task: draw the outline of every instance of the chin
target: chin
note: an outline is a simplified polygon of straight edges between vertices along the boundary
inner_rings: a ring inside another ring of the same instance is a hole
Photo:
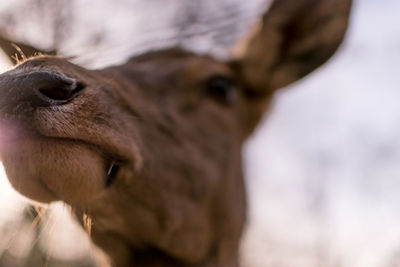
[[[39,202],[48,203],[53,201],[62,200],[71,205],[87,206],[98,197],[101,196],[104,186],[104,170],[106,167],[106,162],[99,151],[89,145],[83,144],[79,142],[53,138],[31,137],[10,141],[3,149],[3,161],[6,173],[12,186],[19,192],[27,197]]]

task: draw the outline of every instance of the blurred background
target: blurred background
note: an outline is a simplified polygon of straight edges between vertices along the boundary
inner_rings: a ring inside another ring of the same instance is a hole
[[[241,263],[246,267],[400,267],[400,107],[398,103],[400,98],[400,19],[400,0],[355,0],[350,27],[341,49],[327,64],[299,82],[278,92],[272,108],[253,136],[248,140],[244,149],[244,160],[249,202],[249,218],[241,247]],[[48,51],[56,51],[62,55],[73,56],[73,61],[87,67],[102,67],[123,62],[131,56],[155,49],[178,45],[199,53],[208,53],[223,59],[229,56],[230,47],[242,36],[268,6],[269,0],[205,0],[201,1],[181,0],[52,0],[0,0],[0,35],[16,42],[27,43]],[[47,208],[32,206],[30,202],[13,191],[1,169],[0,186],[0,266],[98,266],[102,265],[86,234],[71,217],[68,208],[61,203],[56,203]],[[0,61],[3,71],[12,65],[5,56]]]

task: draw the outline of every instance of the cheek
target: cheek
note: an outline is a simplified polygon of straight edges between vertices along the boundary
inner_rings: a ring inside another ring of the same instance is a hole
[[[58,200],[62,200],[68,203],[79,207],[88,205],[94,199],[100,195],[104,189],[104,161],[100,154],[88,148],[84,145],[66,141],[42,140],[29,140],[20,142],[15,146],[9,148],[3,159],[3,163],[8,177],[14,188],[22,194],[34,200],[42,202],[48,202]]]

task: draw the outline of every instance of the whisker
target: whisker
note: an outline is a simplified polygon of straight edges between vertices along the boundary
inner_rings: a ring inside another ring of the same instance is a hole
[[[84,228],[87,233],[90,238],[91,236],[92,220],[90,216],[85,213],[84,213],[82,217],[83,224]]]
[[[36,237],[32,243],[32,247],[33,246],[38,243],[44,231],[43,229],[47,228],[52,220],[54,215],[51,209],[46,209],[47,216],[42,215],[43,221],[42,219],[42,224],[40,228],[40,230]],[[53,220],[53,225],[55,225],[55,223]]]
[[[52,223],[51,227],[50,225],[49,236],[49,240],[47,241],[48,245],[47,247],[48,247],[45,259],[44,266],[44,267],[48,267],[50,261],[52,249],[53,247],[54,238],[52,238],[54,234],[54,229],[56,225],[55,219]],[[42,230],[41,232],[43,232]]]
[[[39,221],[43,218],[46,211],[46,208],[40,207],[36,205],[32,205],[29,209],[29,212],[34,218],[31,224],[32,229],[35,228]],[[31,208],[33,208],[36,213],[36,214],[33,213]]]

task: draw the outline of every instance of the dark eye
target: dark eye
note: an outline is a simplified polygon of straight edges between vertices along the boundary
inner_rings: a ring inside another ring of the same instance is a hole
[[[221,103],[229,104],[233,102],[235,98],[236,93],[235,90],[235,83],[233,79],[228,77],[217,75],[219,76],[214,76],[209,79],[207,85],[208,94],[216,98],[217,100],[223,102]]]

